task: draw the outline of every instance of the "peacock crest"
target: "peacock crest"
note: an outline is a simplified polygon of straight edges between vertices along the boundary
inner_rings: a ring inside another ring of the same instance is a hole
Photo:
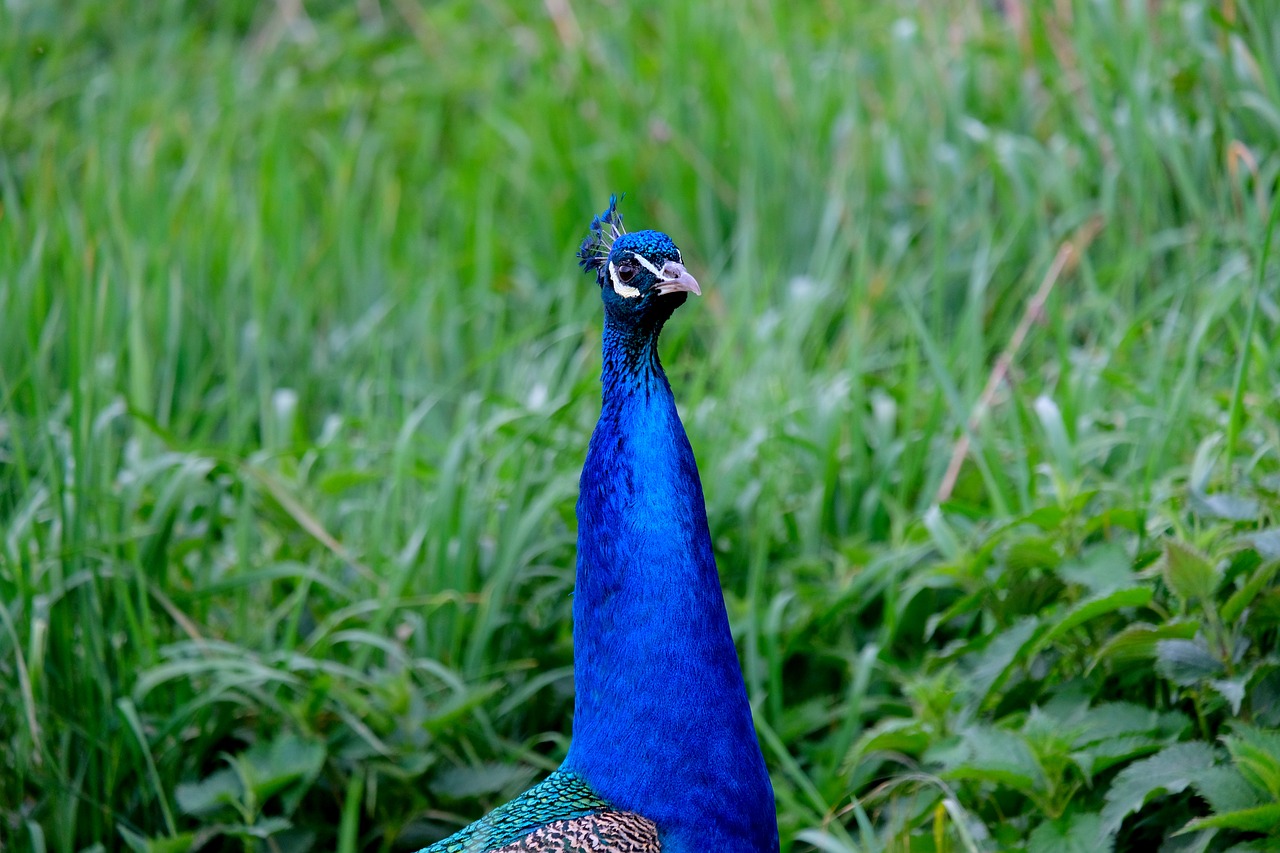
[[[593,218],[588,235],[583,241],[577,253],[580,267],[585,271],[596,271],[597,281],[602,287],[605,282],[604,270],[614,241],[620,236],[627,233],[623,225],[622,216],[617,210],[618,197],[611,194],[608,209]]]

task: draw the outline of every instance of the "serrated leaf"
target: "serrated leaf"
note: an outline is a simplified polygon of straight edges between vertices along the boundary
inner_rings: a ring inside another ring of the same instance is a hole
[[[1230,706],[1233,715],[1238,715],[1245,696],[1247,678],[1237,678],[1233,679],[1214,679],[1209,681],[1210,686],[1224,698]]]
[[[1221,737],[1235,765],[1249,782],[1261,791],[1266,792],[1272,800],[1280,801],[1280,732],[1237,722],[1233,727],[1232,733]]]
[[[1204,601],[1210,600],[1218,585],[1218,575],[1208,557],[1193,546],[1178,540],[1169,539],[1164,542],[1164,553],[1161,566],[1166,583],[1173,592],[1184,600],[1198,599]]]
[[[1175,712],[1162,713],[1131,703],[1103,703],[1093,707],[1080,704],[1088,700],[1067,694],[1056,697],[1040,709],[1033,709],[1024,732],[1035,722],[1043,721],[1056,728],[1060,736],[1069,742],[1070,757],[1087,777],[1113,766],[1157,751],[1189,727],[1190,722],[1185,715]]]
[[[1206,770],[1192,783],[1197,792],[1210,806],[1214,812],[1224,812],[1248,809],[1263,804],[1262,793],[1247,780],[1237,767],[1227,764],[1220,764]]]
[[[1202,773],[1215,765],[1216,754],[1212,747],[1202,742],[1174,744],[1149,758],[1130,764],[1117,775],[1105,797],[1106,803],[1102,812],[1102,830],[1105,836],[1112,837],[1119,829],[1125,817],[1140,810],[1153,796],[1175,794],[1186,789]]]
[[[979,705],[983,705],[994,690],[1004,681],[1009,671],[1023,656],[1024,649],[1028,648],[1040,627],[1036,617],[1024,617],[990,641],[976,657],[968,683]]]
[[[1069,814],[1056,820],[1042,822],[1029,835],[1026,849],[1027,853],[1096,853],[1109,847],[1101,832],[1101,816],[1096,813]]]
[[[1051,696],[1039,707],[1044,714],[1066,729],[1075,730],[1085,726],[1092,710],[1089,697],[1074,689],[1066,689]]]
[[[1192,639],[1199,629],[1199,624],[1192,622],[1171,622],[1160,625],[1138,623],[1125,628],[1113,637],[1099,650],[1091,668],[1104,660],[1123,662],[1148,659],[1156,657],[1158,644],[1161,640],[1172,639]]]
[[[1065,582],[1086,587],[1093,595],[1104,595],[1115,590],[1133,586],[1138,582],[1132,567],[1132,560],[1123,547],[1114,543],[1105,543],[1087,550],[1079,557],[1064,562],[1057,570],[1058,577]]]
[[[1227,829],[1246,832],[1260,832],[1275,835],[1280,834],[1280,803],[1273,803],[1248,809],[1222,813],[1191,821],[1180,832],[1188,832],[1208,828]]]
[[[918,755],[926,749],[933,738],[917,718],[889,718],[879,722],[860,737],[850,755],[864,755],[871,752],[888,751],[903,753],[909,755]]]
[[[1174,737],[1186,728],[1190,721],[1181,712],[1162,712],[1133,703],[1113,702],[1100,704],[1091,708],[1075,742],[1078,747],[1126,736],[1143,735],[1158,737]]]
[[[1025,794],[1037,792],[1044,787],[1043,773],[1027,741],[1018,733],[990,726],[972,726],[960,733],[959,743],[943,760],[946,769],[942,775],[947,778],[991,781],[1006,785]]]
[[[1158,751],[1167,741],[1147,735],[1130,735],[1112,738],[1071,753],[1072,757],[1088,777],[1104,772],[1115,765]]]
[[[1123,608],[1144,606],[1150,602],[1153,593],[1149,587],[1133,587],[1125,589],[1120,589],[1107,594],[1087,599],[1076,604],[1049,626],[1036,642],[1035,649],[1042,649],[1054,640],[1081,625],[1097,617]]]
[[[1194,640],[1162,640],[1157,645],[1157,669],[1164,677],[1181,686],[1192,686],[1202,683],[1222,674],[1224,670],[1223,663],[1211,653],[1200,639]]]

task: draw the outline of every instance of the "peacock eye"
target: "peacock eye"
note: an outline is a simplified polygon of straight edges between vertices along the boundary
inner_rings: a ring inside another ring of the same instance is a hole
[[[617,271],[620,282],[627,283],[634,277],[636,271],[634,267],[630,265],[624,264],[618,267]]]

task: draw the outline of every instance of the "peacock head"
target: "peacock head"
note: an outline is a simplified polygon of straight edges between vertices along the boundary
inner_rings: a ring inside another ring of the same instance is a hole
[[[617,198],[611,195],[609,208],[592,221],[589,233],[578,251],[579,264],[584,271],[595,272],[607,312],[617,318],[661,323],[691,294],[700,295],[699,285],[683,266],[680,252],[668,235],[655,231],[626,232],[616,208]]]

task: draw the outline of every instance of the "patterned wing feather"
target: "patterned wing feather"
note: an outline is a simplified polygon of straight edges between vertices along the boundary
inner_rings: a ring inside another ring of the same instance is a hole
[[[552,825],[566,824],[569,834],[585,832],[594,824],[615,834],[632,831],[628,822],[621,824],[613,817],[579,825],[573,823],[581,818],[628,814],[611,810],[609,803],[600,797],[576,773],[557,771],[542,782],[451,836],[425,849],[419,853],[494,853],[498,851],[587,850],[614,851],[644,851],[657,848],[633,847],[592,847],[512,846],[539,842],[530,840],[540,832],[547,832]]]
[[[630,812],[607,811],[579,818],[555,821],[539,828],[520,839],[499,849],[496,853],[614,853],[657,853],[661,850],[656,826],[652,821]]]

